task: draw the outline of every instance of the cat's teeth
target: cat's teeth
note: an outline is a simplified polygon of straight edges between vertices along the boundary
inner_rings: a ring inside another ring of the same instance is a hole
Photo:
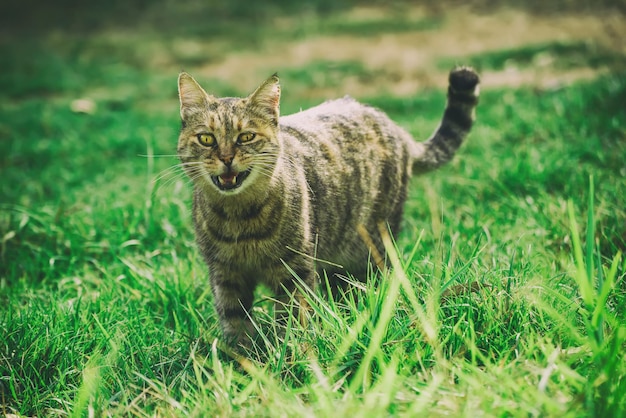
[[[232,177],[227,177],[226,179],[220,175],[221,176],[217,176],[218,181],[220,185],[231,184],[236,184],[237,182],[237,175],[232,175]]]

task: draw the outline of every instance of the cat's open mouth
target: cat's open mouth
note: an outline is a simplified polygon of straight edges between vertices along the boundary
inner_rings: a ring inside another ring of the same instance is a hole
[[[221,190],[232,190],[238,188],[249,175],[250,173],[250,169],[242,172],[230,172],[222,174],[218,176],[211,176],[213,183]]]

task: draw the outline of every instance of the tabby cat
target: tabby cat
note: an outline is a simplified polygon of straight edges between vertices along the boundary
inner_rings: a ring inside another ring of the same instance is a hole
[[[440,126],[428,141],[419,143],[380,110],[360,103],[349,97],[329,101],[305,111],[280,118],[279,107],[281,91],[277,75],[273,75],[246,98],[217,98],[208,94],[188,73],[181,73],[178,80],[182,126],[178,146],[178,153],[183,167],[193,184],[193,217],[198,247],[208,266],[216,308],[225,337],[233,343],[246,343],[255,332],[250,317],[254,289],[262,283],[276,293],[278,300],[288,302],[297,292],[297,277],[312,289],[325,270],[329,278],[346,271],[357,277],[365,278],[372,253],[385,254],[377,225],[384,221],[393,234],[399,230],[409,179],[412,174],[433,170],[450,160],[471,128],[478,99],[478,76],[471,68],[459,67],[450,72],[447,104]]]

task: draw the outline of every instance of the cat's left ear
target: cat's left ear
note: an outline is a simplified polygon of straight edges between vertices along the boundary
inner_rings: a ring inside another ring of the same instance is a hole
[[[202,87],[188,74],[183,72],[179,75],[178,82],[178,87],[180,103],[180,110],[181,118],[184,120],[191,115],[201,110],[206,109],[209,103],[209,97]]]
[[[280,98],[281,90],[278,75],[275,73],[256,89],[248,98],[249,102],[255,106],[257,106],[277,123],[280,112]]]

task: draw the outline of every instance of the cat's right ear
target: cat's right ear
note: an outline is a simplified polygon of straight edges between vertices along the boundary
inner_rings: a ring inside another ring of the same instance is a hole
[[[278,75],[275,73],[256,89],[248,98],[251,104],[258,107],[263,112],[277,123],[280,112],[280,100],[281,90]]]
[[[209,101],[209,97],[202,87],[188,74],[185,71],[179,74],[178,83],[178,88],[180,103],[180,109],[181,119],[185,121],[189,116],[207,108]]]

